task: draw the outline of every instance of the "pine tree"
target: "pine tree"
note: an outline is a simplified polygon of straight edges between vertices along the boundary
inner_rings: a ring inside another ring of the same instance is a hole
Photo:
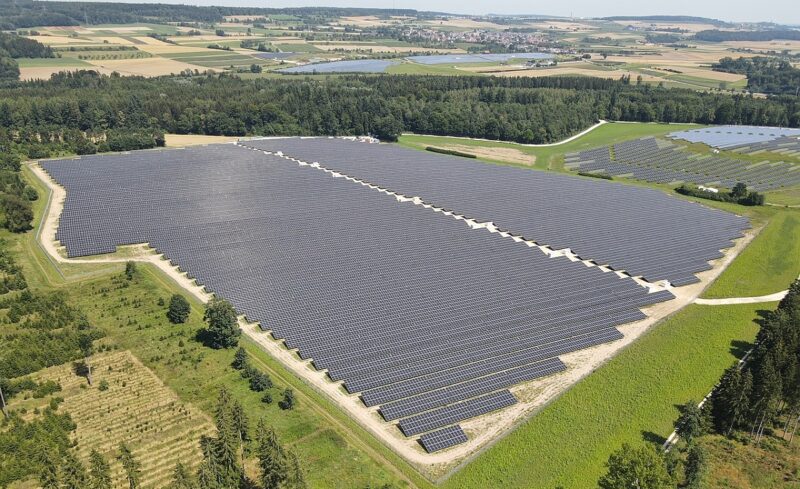
[[[288,451],[287,458],[288,458],[287,471],[287,479],[285,485],[286,489],[306,489],[307,485],[304,477],[299,459],[293,451]]]
[[[85,489],[88,484],[88,477],[85,469],[82,464],[72,452],[68,450],[63,454],[61,469],[61,484],[64,489]]]
[[[284,392],[283,399],[279,402],[279,406],[285,410],[290,410],[294,408],[296,402],[293,390],[288,387]]]
[[[686,487],[691,488],[697,488],[701,487],[701,481],[706,468],[707,458],[705,450],[701,445],[693,444],[688,451],[685,467],[685,471]]]
[[[218,401],[215,411],[215,420],[217,428],[217,437],[213,444],[215,452],[214,456],[218,469],[220,480],[224,487],[235,487],[239,482],[243,474],[238,462],[238,453],[241,443],[240,433],[237,429],[234,419],[234,404],[227,389],[221,388],[219,394]]]
[[[703,434],[706,430],[708,425],[706,415],[703,410],[699,407],[695,401],[691,400],[681,407],[681,414],[676,423],[676,433],[690,445],[693,439]]]
[[[132,280],[136,274],[137,270],[137,267],[135,262],[131,261],[127,261],[126,263],[125,272],[125,276],[128,281]]]
[[[175,467],[172,480],[169,486],[169,489],[196,489],[197,485],[189,472],[182,463],[178,463]]]
[[[129,489],[137,489],[140,487],[141,471],[141,464],[134,457],[128,446],[124,443],[120,443],[118,447],[118,459],[124,468],[129,485]]]
[[[51,454],[45,454],[41,464],[42,468],[39,474],[39,483],[43,489],[60,489],[60,481],[58,473],[58,468]]]
[[[236,352],[234,358],[232,365],[234,369],[241,370],[245,369],[248,364],[248,356],[246,351],[243,347],[239,347]]]
[[[257,439],[258,443],[257,452],[257,456],[261,473],[261,481],[264,489],[280,489],[282,484],[287,480],[287,476],[286,457],[283,449],[278,442],[276,434],[271,428],[267,428],[262,419],[259,423],[257,429]]]
[[[210,437],[203,435],[200,440],[200,444],[203,455],[203,460],[198,470],[198,480],[200,489],[223,489],[219,467],[219,465],[216,460],[216,455],[214,447],[214,440]]]
[[[90,467],[89,478],[90,476],[90,485],[91,489],[111,489],[112,485],[110,466],[101,454],[97,451],[93,449],[90,453],[89,457]]]

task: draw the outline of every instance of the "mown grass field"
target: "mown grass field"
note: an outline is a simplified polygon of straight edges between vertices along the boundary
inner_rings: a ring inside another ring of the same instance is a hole
[[[594,488],[609,455],[623,443],[662,442],[673,429],[673,422],[679,414],[677,406],[691,399],[702,399],[714,385],[722,372],[747,350],[757,331],[757,310],[774,304],[762,305],[740,305],[719,307],[691,305],[654,327],[640,339],[487,451],[443,484],[445,488],[482,488],[486,487],[529,488],[547,487]]]
[[[596,128],[583,136],[568,143],[554,146],[529,146],[508,142],[453,138],[442,136],[427,136],[411,134],[402,135],[399,139],[399,144],[416,149],[423,149],[428,146],[438,146],[455,145],[472,146],[484,148],[504,148],[518,150],[536,157],[535,168],[563,170],[563,154],[608,145],[627,140],[650,136],[659,136],[672,132],[701,127],[697,125],[685,124],[645,124],[609,123]],[[483,161],[506,164],[516,164],[499,159],[478,158]]]
[[[771,294],[788,288],[792,281],[800,276],[800,210],[780,210],[774,214],[762,231],[713,284],[704,293],[705,298],[714,298],[760,296]]]

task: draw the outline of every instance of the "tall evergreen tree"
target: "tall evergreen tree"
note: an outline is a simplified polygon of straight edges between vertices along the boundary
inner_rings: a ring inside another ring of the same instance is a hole
[[[63,454],[61,468],[61,484],[64,489],[86,489],[89,481],[85,468],[72,451],[68,450]]]
[[[140,487],[141,475],[141,463],[135,459],[132,452],[125,443],[120,443],[118,447],[118,459],[122,465],[126,475],[129,485],[129,489],[137,489]]]
[[[257,440],[258,442],[257,453],[261,475],[261,481],[264,489],[280,489],[282,485],[287,479],[288,473],[286,461],[286,456],[283,449],[280,445],[273,429],[267,428],[262,419],[257,426]]]
[[[197,485],[189,472],[183,464],[179,462],[175,467],[172,480],[169,486],[169,489],[197,489]]]
[[[287,479],[285,485],[286,489],[306,489],[307,485],[305,479],[299,459],[295,452],[290,450],[287,454],[288,461],[287,466]]]
[[[94,354],[93,339],[89,332],[81,332],[78,338],[78,345],[84,358],[84,364],[86,371],[86,377],[89,385],[92,385],[92,369],[90,357]]]
[[[214,440],[210,437],[203,435],[200,440],[201,450],[203,454],[203,460],[198,469],[198,483],[200,489],[226,489],[222,484],[222,478],[216,458]]]
[[[39,476],[39,483],[42,487],[42,489],[60,489],[60,480],[58,472],[58,468],[53,454],[48,452],[42,454],[41,469]]]
[[[98,451],[93,449],[90,453],[89,459],[90,465],[89,478],[90,476],[90,485],[91,489],[111,489],[112,485],[112,481],[110,467],[108,463],[102,455]]]

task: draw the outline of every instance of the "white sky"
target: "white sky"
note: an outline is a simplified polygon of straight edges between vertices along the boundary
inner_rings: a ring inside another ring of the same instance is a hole
[[[265,7],[334,6],[349,7],[404,8],[465,14],[533,14],[584,17],[595,17],[619,15],[688,15],[715,18],[728,21],[769,21],[784,24],[800,24],[800,3],[795,0],[762,0],[758,2],[739,0],[621,0],[604,1],[598,0],[569,0],[554,2],[511,0],[494,0],[490,2],[473,0],[157,0],[161,3],[180,3],[198,5],[215,5]],[[153,0],[129,0],[134,1],[157,1]]]

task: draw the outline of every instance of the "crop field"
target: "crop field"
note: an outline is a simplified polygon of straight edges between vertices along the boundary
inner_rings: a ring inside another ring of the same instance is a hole
[[[126,350],[117,352],[96,354],[92,359],[94,386],[87,386],[86,379],[76,375],[72,364],[48,368],[33,375],[38,381],[56,381],[63,389],[53,395],[65,399],[59,408],[70,413],[77,426],[74,439],[78,455],[86,464],[91,450],[99,451],[111,465],[114,484],[119,487],[126,482],[122,466],[115,460],[118,440],[124,441],[142,464],[142,487],[149,488],[163,487],[171,478],[174,465],[178,462],[195,469],[201,459],[199,440],[202,435],[210,435],[213,430],[213,422],[192,405],[184,403],[147,368]],[[49,403],[50,397],[20,401],[15,407],[40,408]],[[102,383],[107,384],[107,389],[98,388]]]

